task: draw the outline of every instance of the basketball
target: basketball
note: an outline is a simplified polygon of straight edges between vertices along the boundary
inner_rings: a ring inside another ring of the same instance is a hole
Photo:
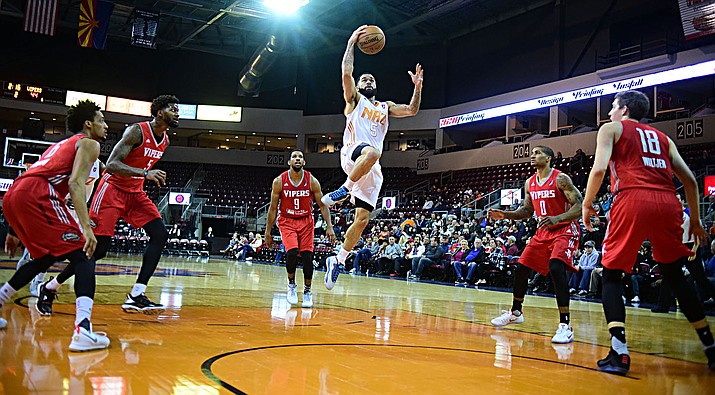
[[[371,25],[366,28],[365,33],[359,36],[357,44],[359,49],[364,53],[368,55],[378,54],[385,46],[385,36],[382,30],[377,26]]]

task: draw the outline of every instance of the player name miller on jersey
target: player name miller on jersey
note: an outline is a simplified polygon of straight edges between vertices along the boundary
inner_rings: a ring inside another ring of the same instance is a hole
[[[285,196],[290,198],[301,197],[310,197],[311,195],[310,190],[283,190],[283,192]]]
[[[552,198],[556,197],[555,191],[553,190],[543,190],[539,191],[530,191],[531,200],[548,198]]]
[[[144,156],[146,157],[159,159],[163,156],[163,151],[156,150],[149,148],[144,147]]]
[[[645,166],[648,167],[663,169],[666,169],[667,167],[666,161],[664,159],[647,157],[643,156],[642,159]]]

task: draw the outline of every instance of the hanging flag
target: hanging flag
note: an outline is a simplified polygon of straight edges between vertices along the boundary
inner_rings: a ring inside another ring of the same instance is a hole
[[[157,30],[160,14],[154,11],[135,8],[133,12],[134,18],[132,26],[132,31],[131,44],[137,46],[155,49],[156,45]]]
[[[99,49],[104,49],[106,42],[109,24],[109,20],[113,9],[114,3],[100,0],[82,0],[80,7],[78,39],[78,43],[83,47],[91,47]]]
[[[59,0],[27,0],[24,17],[24,31],[29,32],[53,36],[55,35],[57,18],[59,5]]]

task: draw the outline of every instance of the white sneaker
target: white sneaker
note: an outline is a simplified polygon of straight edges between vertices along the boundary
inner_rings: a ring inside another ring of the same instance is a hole
[[[573,330],[568,324],[560,323],[557,329],[556,333],[552,338],[552,343],[563,344],[570,343],[574,341],[574,334]]]
[[[639,295],[638,297],[637,295],[630,301],[633,303],[639,303],[640,301]]]
[[[312,294],[311,292],[304,292],[303,296],[302,307],[305,308],[311,308],[313,307],[313,303]]]
[[[356,273],[356,268],[352,268],[351,270],[350,268],[349,274],[351,275],[355,275]]]
[[[509,324],[519,324],[524,322],[524,317],[522,312],[519,316],[515,315],[510,311],[502,310],[503,314],[491,320],[492,325],[499,327],[505,326]]]
[[[105,332],[97,332],[87,331],[84,327],[77,326],[73,332],[72,339],[69,347],[70,351],[88,351],[108,348],[110,341]]]
[[[3,329],[7,327],[7,323],[6,319],[2,318],[0,318],[0,329]]]
[[[292,305],[294,305],[298,303],[297,292],[297,284],[289,284],[287,290],[287,301]]]
[[[325,285],[328,290],[332,290],[339,275],[339,269],[338,260],[336,256],[332,256],[327,258],[326,263],[326,267],[327,269],[325,274],[324,281]]]
[[[29,285],[29,289],[31,296],[38,297],[39,297],[39,287],[42,283],[44,280],[45,273],[41,273],[39,274],[33,278]]]

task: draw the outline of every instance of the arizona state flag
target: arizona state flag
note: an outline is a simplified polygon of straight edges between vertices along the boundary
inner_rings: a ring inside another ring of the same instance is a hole
[[[111,2],[99,0],[81,0],[79,20],[78,43],[83,47],[91,47],[99,49],[104,49],[106,42],[109,24],[109,20],[112,12],[114,4]]]

